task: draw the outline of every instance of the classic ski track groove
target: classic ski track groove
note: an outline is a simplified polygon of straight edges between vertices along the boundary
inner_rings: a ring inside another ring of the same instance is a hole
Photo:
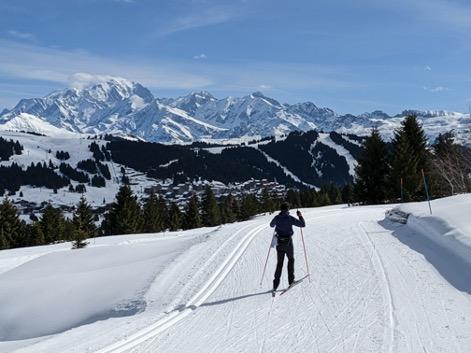
[[[160,333],[178,322],[187,316],[203,303],[218,287],[233,267],[243,254],[255,236],[268,226],[264,224],[255,227],[241,240],[234,250],[230,253],[217,270],[195,295],[188,301],[183,309],[174,311],[169,314],[148,327],[122,340],[107,347],[100,349],[95,353],[117,353],[124,352],[131,349]]]
[[[384,285],[383,288],[385,288],[386,292],[388,311],[389,330],[388,337],[388,352],[393,353],[394,349],[395,332],[396,328],[396,324],[394,316],[394,307],[392,295],[390,286],[390,282],[385,269],[383,261],[372,240],[368,233],[362,225],[365,222],[359,222],[358,224],[363,233],[366,237],[368,243],[372,250],[372,253],[370,258],[371,262],[373,256],[376,258],[379,265],[379,268]]]

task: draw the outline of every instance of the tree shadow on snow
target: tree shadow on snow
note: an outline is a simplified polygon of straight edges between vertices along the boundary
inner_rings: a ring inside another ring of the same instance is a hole
[[[449,248],[431,240],[427,236],[416,233],[405,225],[400,225],[387,220],[382,220],[377,223],[384,228],[391,231],[393,236],[413,250],[423,255],[429,263],[433,265],[435,268],[452,286],[461,291],[471,294],[471,261],[465,259],[459,256]]]

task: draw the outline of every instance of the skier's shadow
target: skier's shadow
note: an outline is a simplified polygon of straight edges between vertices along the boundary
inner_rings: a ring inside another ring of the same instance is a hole
[[[271,290],[267,290],[267,291],[260,292],[247,294],[235,297],[223,299],[216,301],[210,302],[206,302],[201,305],[202,307],[207,306],[211,306],[224,304],[235,301],[257,296],[264,295],[268,294],[272,292]]]

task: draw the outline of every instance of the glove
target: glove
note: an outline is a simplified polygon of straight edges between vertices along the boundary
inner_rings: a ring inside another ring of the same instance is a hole
[[[302,215],[301,211],[297,210],[297,213],[296,211],[298,218],[302,217]]]

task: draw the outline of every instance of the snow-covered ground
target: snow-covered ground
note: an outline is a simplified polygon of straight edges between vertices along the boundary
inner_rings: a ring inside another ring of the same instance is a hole
[[[271,352],[422,352],[470,353],[471,349],[471,265],[454,252],[436,245],[426,227],[415,227],[416,222],[436,221],[446,225],[447,232],[438,231],[437,236],[468,239],[471,221],[464,210],[470,210],[471,194],[431,202],[435,219],[429,219],[427,203],[402,205],[404,210],[413,214],[406,225],[385,220],[385,211],[393,206],[346,207],[336,206],[304,210],[307,226],[304,233],[312,280],[305,280],[281,297],[272,298],[269,292],[275,263],[274,253],[270,254],[267,273],[260,287],[260,278],[272,233],[267,224],[273,215],[260,216],[251,221],[209,229],[153,235],[132,235],[92,240],[89,248],[71,251],[68,244],[0,251],[0,337],[18,341],[0,342],[0,352]],[[294,240],[297,278],[306,274],[300,234],[297,230]],[[281,287],[287,285],[284,272]]]
[[[9,165],[16,163],[24,168],[33,163],[47,163],[51,161],[57,166],[64,162],[75,168],[79,161],[94,158],[88,146],[93,142],[103,145],[106,141],[98,139],[92,139],[90,135],[84,135],[68,133],[51,135],[46,137],[11,131],[2,131],[1,136],[8,140],[19,141],[24,148],[22,155],[14,155],[7,161],[0,161],[0,165]],[[51,189],[26,186],[22,186],[20,190],[23,194],[22,198],[19,192],[10,197],[15,203],[26,201],[38,204],[49,202],[55,206],[73,206],[77,204],[82,194],[73,192],[69,192],[67,187],[60,189],[56,195]],[[112,202],[121,185],[119,181],[121,174],[120,170],[123,165],[105,161],[110,171],[112,179],[106,181],[106,187],[99,188],[86,185],[86,199],[95,208]],[[131,188],[140,198],[145,196],[144,190],[148,187],[156,185],[157,181],[149,178],[144,174],[126,167],[126,173],[132,180]],[[56,158],[56,151],[65,151],[70,153],[70,159],[62,161]],[[79,182],[72,181],[74,187]]]

